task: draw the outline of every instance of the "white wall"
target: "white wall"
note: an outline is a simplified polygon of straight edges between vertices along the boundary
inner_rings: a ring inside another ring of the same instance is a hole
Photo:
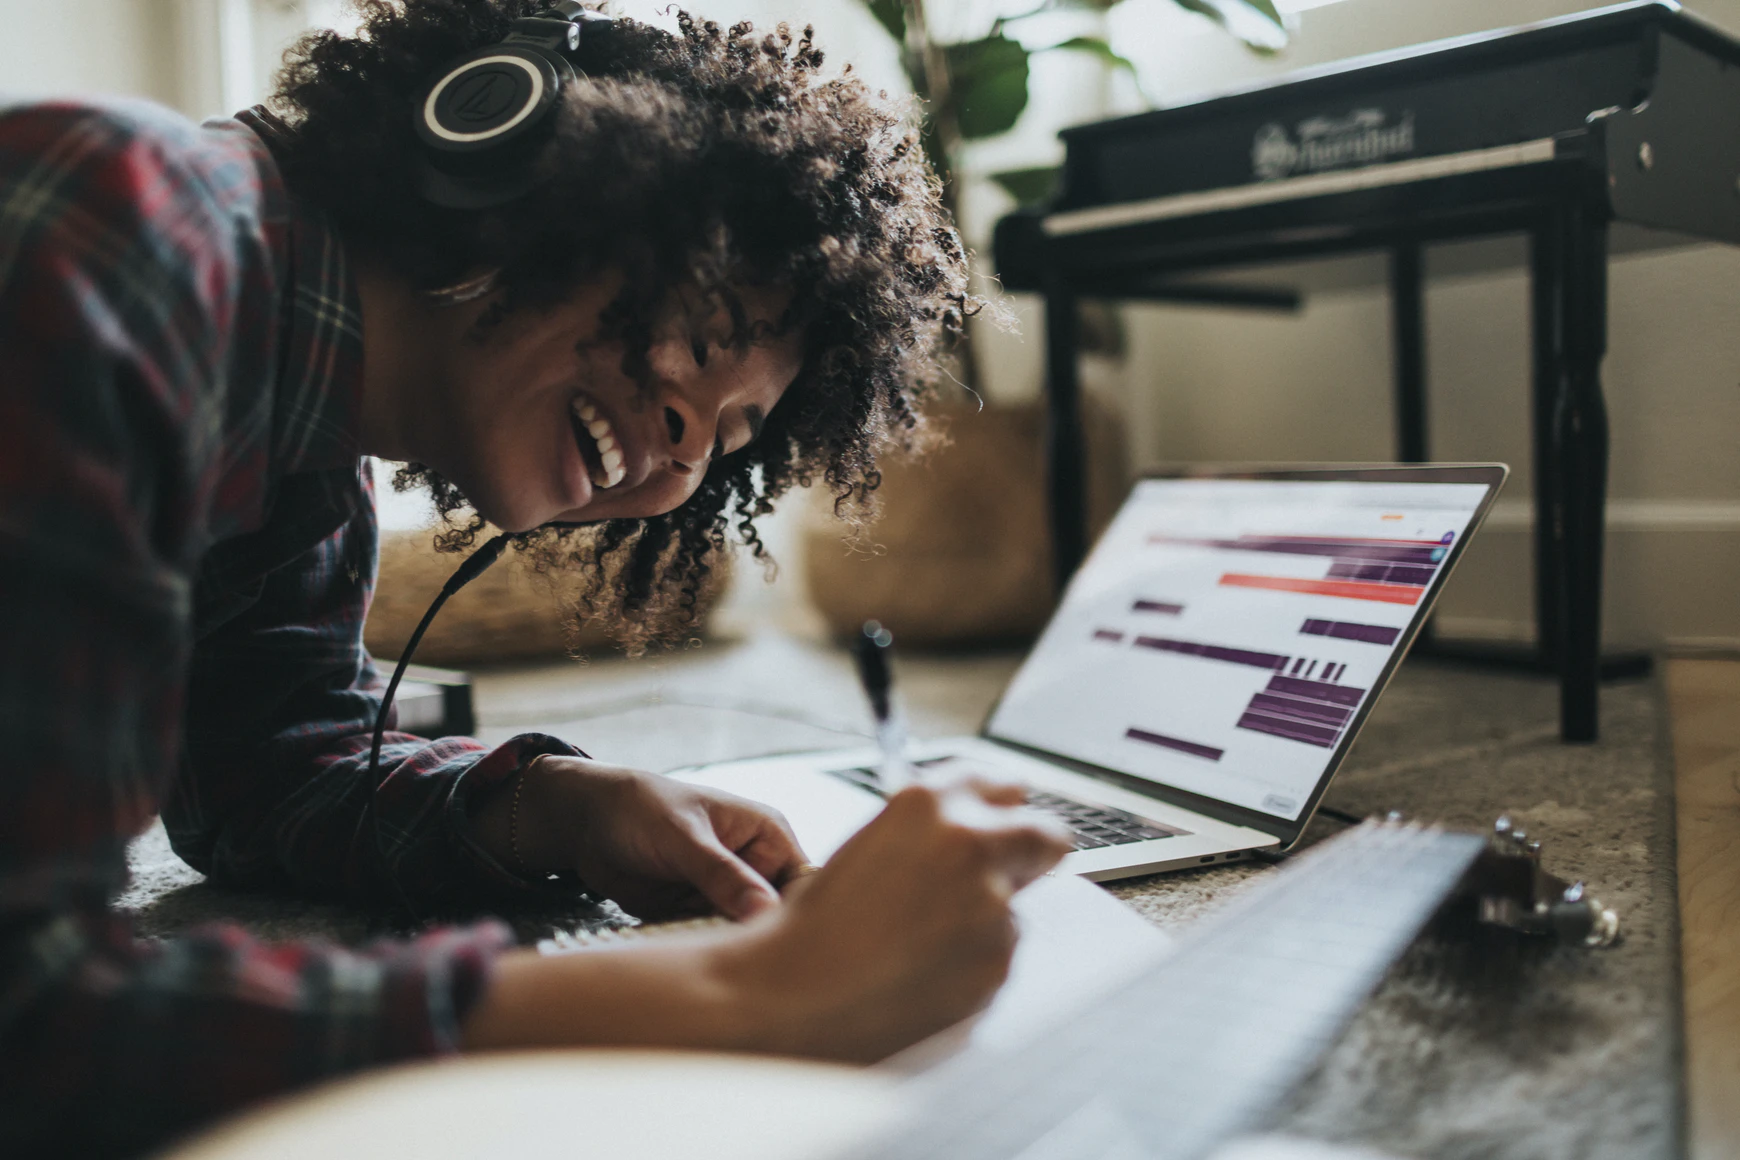
[[[155,100],[196,118],[232,112],[264,99],[283,52],[300,32],[313,25],[354,25],[345,0],[93,0],[82,5],[65,0],[0,0],[0,95],[20,97],[121,95]]]
[[[175,0],[100,0],[90,5],[55,0],[0,0],[0,95],[28,97],[101,94],[146,97],[173,104],[176,98]]]
[[[1449,38],[1555,18],[1603,6],[1583,0],[1343,0],[1311,8],[1292,17],[1293,33],[1285,52],[1259,57],[1213,29],[1205,18],[1182,12],[1169,0],[1128,0],[1113,13],[1112,24],[1120,50],[1140,66],[1145,88],[1163,105],[1286,74],[1297,69]],[[1740,0],[1698,0],[1687,7],[1718,25],[1731,29],[1740,28]]]

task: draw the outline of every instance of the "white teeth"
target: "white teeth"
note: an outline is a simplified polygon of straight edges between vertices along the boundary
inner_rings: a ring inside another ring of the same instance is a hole
[[[603,470],[593,476],[594,485],[600,488],[609,488],[620,484],[625,477],[624,456],[611,425],[598,411],[595,404],[582,396],[573,400],[571,408],[595,443]]]

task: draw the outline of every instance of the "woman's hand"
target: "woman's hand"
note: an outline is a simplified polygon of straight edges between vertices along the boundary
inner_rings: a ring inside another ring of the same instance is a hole
[[[794,836],[779,811],[722,791],[690,785],[661,776],[571,757],[547,756],[536,759],[520,775],[525,785],[506,784],[486,800],[477,814],[479,838],[504,865],[539,872],[574,870],[586,884],[641,918],[658,918],[717,911],[735,919],[747,919],[778,903],[778,891],[808,867]]]
[[[1065,828],[1020,807],[1026,795],[1017,787],[973,779],[940,789],[913,786],[895,794],[882,814],[851,839],[822,870],[798,885],[775,922],[759,924],[722,955],[725,973],[739,989],[783,1008],[768,1030],[777,1032],[772,1051],[868,1062],[882,1058],[983,1008],[1005,979],[1018,934],[1008,904],[1017,891],[1052,868],[1073,846]]]
[[[1016,809],[1021,790],[974,781],[943,789],[915,787],[903,791],[822,869],[787,892],[787,902],[740,928],[556,957],[514,953],[500,961],[495,982],[466,1025],[467,1048],[579,1045],[654,1046],[758,1051],[866,1062],[881,1059],[983,1008],[1005,977],[1017,936],[1008,903],[1018,889],[1051,868],[1071,848],[1066,831],[1047,819]]]

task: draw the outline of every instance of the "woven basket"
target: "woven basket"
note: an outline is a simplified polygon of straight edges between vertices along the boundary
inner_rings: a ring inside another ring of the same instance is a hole
[[[1052,554],[1046,510],[1043,408],[1037,405],[974,409],[952,408],[942,410],[951,443],[919,459],[886,463],[878,495],[882,514],[856,547],[843,542],[840,527],[823,512],[806,528],[805,557],[810,596],[835,636],[850,636],[868,619],[881,620],[904,646],[964,647],[1026,641],[1042,628],[1055,605]],[[1083,407],[1088,449],[1090,532],[1096,536],[1109,520],[1129,485],[1128,458],[1119,419],[1105,406],[1091,401]]]
[[[460,668],[506,662],[565,657],[579,651],[612,647],[612,640],[602,626],[589,623],[574,630],[567,619],[579,587],[576,579],[537,574],[518,552],[509,549],[501,560],[447,602],[419,646],[415,658],[422,663]],[[377,658],[397,658],[427,608],[464,557],[463,553],[442,553],[434,550],[432,529],[382,531],[379,579],[365,629],[365,643]],[[699,632],[729,582],[729,560],[716,562],[700,596]],[[481,544],[493,530],[479,537]]]

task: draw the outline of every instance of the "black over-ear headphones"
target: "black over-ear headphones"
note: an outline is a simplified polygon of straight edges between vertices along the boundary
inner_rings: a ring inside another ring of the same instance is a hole
[[[582,40],[613,24],[611,17],[585,9],[576,0],[557,0],[532,17],[516,19],[506,39],[451,61],[421,97],[415,111],[415,130],[424,149],[416,175],[419,192],[435,205],[457,209],[480,209],[501,205],[525,194],[533,185],[532,161],[553,127],[553,111],[562,88],[576,78],[570,57],[581,49]]]

